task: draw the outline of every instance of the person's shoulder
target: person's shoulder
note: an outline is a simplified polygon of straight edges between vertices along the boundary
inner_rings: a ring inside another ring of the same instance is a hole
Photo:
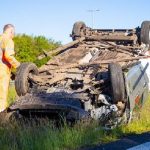
[[[2,38],[5,43],[8,43],[13,44],[14,43],[12,39],[4,35],[3,37],[2,35]]]
[[[4,34],[0,37],[2,37],[2,41],[5,42],[9,40],[7,36]]]
[[[14,43],[13,40],[8,37],[4,35],[2,35],[2,41],[4,49],[6,47],[12,47],[13,48],[14,47]]]

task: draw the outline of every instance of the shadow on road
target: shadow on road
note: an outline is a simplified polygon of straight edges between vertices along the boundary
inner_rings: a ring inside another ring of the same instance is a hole
[[[101,144],[96,146],[85,148],[79,149],[82,150],[125,150],[132,147],[145,143],[149,141],[150,141],[150,132],[145,132],[147,133],[138,134],[134,134],[124,137],[121,139],[114,142],[113,142],[106,144]]]

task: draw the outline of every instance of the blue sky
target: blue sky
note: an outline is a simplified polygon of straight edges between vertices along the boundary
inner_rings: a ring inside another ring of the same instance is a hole
[[[43,35],[47,37],[47,38],[51,38],[57,41],[61,41],[62,43],[66,43],[72,40],[69,36],[70,35],[74,22],[81,20],[85,22],[88,26],[92,26],[92,15],[88,10],[94,9],[99,9],[100,11],[94,13],[94,28],[133,28],[141,25],[141,22],[145,20],[150,20],[150,0],[1,0],[0,5],[0,15],[1,13],[0,22],[0,32],[2,32],[3,25],[9,23],[13,23],[16,27],[16,33],[25,33],[31,35]]]

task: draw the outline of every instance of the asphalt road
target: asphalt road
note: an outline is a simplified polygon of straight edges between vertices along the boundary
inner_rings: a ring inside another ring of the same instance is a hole
[[[150,132],[146,132],[148,133],[139,134],[131,135],[123,138],[117,141],[102,145],[98,145],[93,147],[84,148],[81,150],[150,150]]]

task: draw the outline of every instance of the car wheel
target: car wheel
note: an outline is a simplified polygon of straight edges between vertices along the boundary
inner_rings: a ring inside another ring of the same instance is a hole
[[[150,46],[150,21],[144,21],[141,26],[141,33],[140,38],[141,36],[141,42],[145,44],[149,44],[149,48]]]
[[[84,22],[79,21],[79,22],[74,23],[72,31],[72,39],[74,40],[78,39],[81,35],[81,30],[85,28],[86,26]]]
[[[29,75],[30,73],[36,75],[38,75],[38,69],[36,65],[32,63],[22,63],[18,69],[17,70],[15,81],[15,88],[18,95],[19,96],[24,96],[28,91],[29,93],[29,90],[32,86],[32,84],[28,77],[29,77]]]
[[[125,90],[124,79],[122,69],[120,65],[116,63],[110,63],[108,67],[109,69],[109,73],[111,85],[111,91],[113,103],[117,104],[119,101],[126,102],[125,95]]]

